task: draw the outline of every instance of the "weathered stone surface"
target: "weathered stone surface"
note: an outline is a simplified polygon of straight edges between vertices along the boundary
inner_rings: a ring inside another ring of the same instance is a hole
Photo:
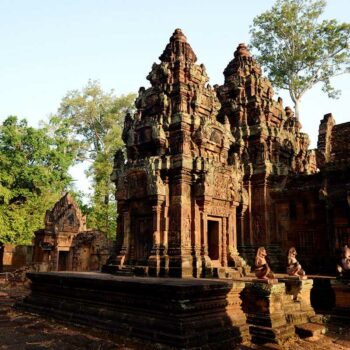
[[[244,202],[245,192],[240,183],[242,177],[240,165],[231,157],[229,151],[234,141],[227,117],[220,120],[217,117],[221,106],[215,90],[208,83],[208,77],[204,65],[196,63],[197,58],[181,30],[176,29],[160,58],[160,64],[154,63],[147,78],[152,86],[147,89],[141,87],[135,104],[137,111],[132,117],[129,113],[125,118],[123,137],[126,146],[126,158],[120,150],[116,154],[112,179],[117,186],[116,196],[118,203],[117,257],[114,262],[116,269],[122,270],[122,266],[136,266],[138,271],[147,265],[147,274],[155,276],[178,276],[210,277],[227,267],[234,267],[242,273],[247,269],[237,250],[236,223],[236,212],[239,205]]]
[[[252,339],[253,342],[260,343],[273,342],[282,343],[295,334],[293,324],[287,323],[284,306],[285,298],[285,284],[281,283],[271,284],[258,281],[251,283],[247,283],[242,295],[243,302],[242,307],[247,316],[247,321],[250,325],[249,328]]]
[[[283,302],[285,315],[288,323],[290,323],[294,325],[298,325],[311,322],[316,314],[311,304],[311,292],[313,285],[313,280],[309,279],[301,280],[298,278],[286,277],[288,278],[279,278],[279,281],[285,283],[285,293],[286,295]]]
[[[316,169],[314,152],[308,150],[309,140],[308,136],[300,131],[301,125],[289,107],[284,110],[282,100],[274,101],[272,85],[262,74],[261,68],[251,55],[244,44],[239,44],[233,59],[224,70],[225,82],[217,91],[222,106],[218,118],[222,119],[227,115],[235,142],[230,150],[232,155],[240,164],[243,174],[243,186],[246,191],[248,210],[243,205],[239,212],[240,222],[237,226],[239,246],[243,255],[251,263],[253,255],[247,254],[246,248],[252,245],[256,247],[263,245],[267,248],[268,254],[274,256],[269,251],[269,244],[281,241],[275,226],[274,205],[271,197],[274,190],[281,188],[289,175],[303,173],[307,174],[314,173]]]
[[[320,124],[317,149],[316,151],[318,172],[310,175],[290,176],[283,187],[273,193],[273,198],[276,204],[275,208],[278,213],[276,224],[277,233],[284,249],[291,245],[296,246],[303,266],[307,272],[332,274],[336,272],[335,266],[339,263],[339,254],[344,245],[350,244],[349,205],[350,154],[349,150],[350,138],[350,123],[336,124],[332,114],[326,114]]]
[[[136,337],[181,348],[193,348],[203,346],[218,349],[229,347],[248,338],[248,329],[245,316],[240,306],[241,302],[239,295],[244,287],[244,282],[232,281],[155,278],[122,277],[96,273],[31,273],[27,275],[32,280],[32,294],[25,299],[22,308],[75,323],[86,325],[108,330],[126,336]]]
[[[67,193],[57,202],[51,211],[47,211],[45,218],[45,228],[35,232],[34,244],[33,261],[39,271],[73,270],[78,271],[83,271],[100,270],[110,256],[112,244],[106,238],[104,234],[95,230],[87,230],[86,225],[86,219],[71,196]]]
[[[35,314],[22,312],[22,311],[10,308],[17,298],[22,298],[24,294],[27,294],[27,290],[22,291],[17,288],[11,289],[7,291],[11,298],[0,298],[0,349],[16,350],[25,349],[74,350],[101,349],[106,350],[111,349],[140,350],[169,349],[169,347],[140,339],[118,336],[114,333],[109,333],[88,327],[73,326],[65,322],[58,321],[52,318],[48,319]],[[243,344],[233,348],[235,349],[246,350],[250,349],[255,350],[269,349],[298,350],[332,349],[343,350],[348,350],[350,345],[350,326],[345,325],[337,326],[330,324],[327,325],[328,330],[326,334],[318,337],[312,337],[312,342],[308,339],[293,338],[281,345],[269,343],[263,345]]]
[[[303,338],[321,336],[319,335],[323,335],[326,333],[326,329],[324,325],[312,323],[304,323],[306,324],[298,325],[296,327],[296,332],[299,336]]]
[[[210,87],[204,65],[196,63],[196,56],[181,30],[176,29],[158,62],[154,64],[147,78],[152,86],[148,88],[141,87],[135,104],[136,114],[126,114],[123,132],[127,152],[118,151],[115,157],[112,178],[117,187],[118,213],[117,251],[113,264],[116,270],[131,266],[155,276],[212,276],[215,268],[235,267],[241,274],[249,271],[242,257],[252,266],[257,247],[264,245],[271,259],[271,268],[275,271],[284,271],[286,250],[293,246],[298,250],[301,264],[308,272],[333,271],[337,248],[350,243],[348,214],[349,208],[350,179],[349,137],[350,123],[336,125],[330,113],[320,122],[318,150],[309,150],[309,137],[301,131],[301,125],[290,107],[284,107],[282,99],[274,100],[271,83],[263,76],[261,69],[244,44],[239,45],[232,60],[224,70],[225,82],[220,86]]]
[[[33,248],[31,245],[24,245],[2,244],[0,241],[0,272],[7,271],[12,271],[22,267],[31,263],[32,260]]]
[[[313,286],[310,297],[311,299],[311,303],[317,313],[325,314],[329,314],[335,305],[335,294],[331,286],[331,281],[335,277],[325,276],[308,276],[313,278]]]
[[[346,323],[350,323],[350,280],[340,279],[332,279],[331,282],[332,289],[335,294],[335,306],[332,311],[333,320],[338,320]]]

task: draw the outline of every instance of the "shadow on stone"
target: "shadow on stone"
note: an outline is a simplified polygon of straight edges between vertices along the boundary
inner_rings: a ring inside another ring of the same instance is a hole
[[[245,282],[196,279],[149,278],[112,276],[99,273],[61,273],[31,273],[27,275],[32,280],[32,292],[19,307],[26,310],[66,322],[88,326],[108,331],[124,337],[137,338],[151,342],[179,348],[193,349],[203,347],[207,349],[230,349],[234,346],[245,341],[249,338],[245,315],[241,309],[240,292],[244,289]]]
[[[311,291],[311,303],[313,307],[317,313],[328,313],[332,310],[335,305],[335,294],[331,286],[331,278],[321,278],[313,277],[314,282],[313,287]]]
[[[284,307],[285,283],[270,284],[258,282],[254,283],[246,283],[246,286],[241,295],[243,301],[242,308],[246,315],[252,342],[259,344],[270,343],[274,343],[281,344],[295,334],[294,325],[287,323]]]

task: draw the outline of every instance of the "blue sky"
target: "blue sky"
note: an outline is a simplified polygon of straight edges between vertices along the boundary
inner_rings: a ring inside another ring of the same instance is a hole
[[[223,82],[223,70],[232,58],[235,49],[240,42],[249,42],[249,28],[255,16],[271,7],[274,1],[268,0],[231,1],[221,0],[179,0],[175,1],[141,0],[40,0],[0,0],[0,122],[10,114],[28,119],[31,125],[36,126],[51,113],[56,111],[62,98],[68,90],[79,89],[86,84],[89,79],[98,79],[106,90],[113,89],[118,94],[138,91],[139,86],[147,86],[146,76],[150,70],[153,62],[157,61],[175,28],[181,27],[197,55],[199,63],[205,64],[212,85]],[[305,95],[301,108],[301,121],[305,132],[309,133],[315,147],[319,122],[325,113],[332,112],[338,123],[349,121],[350,117],[347,106],[350,99],[350,75],[334,78],[335,86],[343,91],[339,100],[331,100],[317,87]],[[340,21],[350,22],[350,0],[329,0],[324,18],[335,18]],[[292,105],[286,93],[281,93],[286,105]],[[73,172],[74,176],[81,176],[81,169],[77,168]]]

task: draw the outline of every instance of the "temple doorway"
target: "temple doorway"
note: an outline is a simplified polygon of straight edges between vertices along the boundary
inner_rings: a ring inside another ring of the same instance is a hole
[[[58,264],[58,271],[67,271],[68,267],[68,261],[69,251],[59,251]]]
[[[219,221],[209,220],[208,220],[207,224],[208,244],[208,254],[211,260],[219,260]]]
[[[147,265],[147,260],[151,253],[151,250],[153,246],[153,222],[152,217],[140,217],[142,218],[137,218],[135,228],[134,226],[135,232],[135,236],[134,234],[135,240],[135,245],[134,258],[137,263],[143,265]]]

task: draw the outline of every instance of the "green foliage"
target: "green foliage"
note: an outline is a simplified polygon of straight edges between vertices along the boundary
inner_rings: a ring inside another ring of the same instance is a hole
[[[19,121],[16,116],[9,116],[0,127],[0,242],[23,244],[30,244],[34,231],[42,227],[45,211],[54,205],[71,180],[68,174],[68,169],[73,163],[76,156],[77,145],[68,141],[64,134],[64,130],[60,127],[52,128],[45,127],[37,129],[28,126],[26,120]]]
[[[340,92],[331,85],[331,78],[342,73],[350,72],[350,23],[339,23],[334,19],[320,21],[320,17],[324,11],[326,4],[325,0],[277,0],[272,9],[254,18],[251,30],[252,39],[251,43],[259,52],[258,60],[268,72],[268,77],[276,88],[288,90],[295,105],[297,117],[299,110],[299,104],[303,95],[317,83],[323,83],[323,91],[327,93],[330,98],[335,98]]]
[[[111,238],[115,238],[116,212],[116,205],[114,197],[115,188],[110,180],[113,164],[113,158],[116,150],[123,146],[121,136],[124,118],[126,111],[132,109],[133,103],[135,98],[135,94],[123,95],[119,97],[115,96],[113,91],[108,92],[104,92],[98,81],[90,81],[81,91],[75,90],[68,92],[62,101],[56,118],[64,124],[69,126],[70,136],[76,139],[80,144],[79,156],[81,160],[88,160],[91,164],[87,172],[87,176],[91,178],[94,191],[91,198],[90,208],[85,208],[88,215],[88,226],[96,228],[104,232]]]

